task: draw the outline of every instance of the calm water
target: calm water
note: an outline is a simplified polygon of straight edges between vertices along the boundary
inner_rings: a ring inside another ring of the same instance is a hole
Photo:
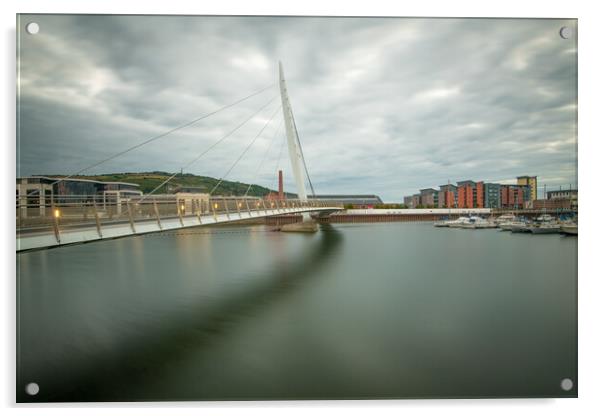
[[[492,230],[435,229],[430,223],[388,223],[380,224],[324,226],[316,235],[276,233],[262,226],[234,228],[204,228],[173,234],[161,234],[114,240],[18,255],[19,323],[18,392],[20,401],[265,399],[440,397],[529,396],[576,396],[576,387],[568,393],[560,389],[561,378],[577,379],[577,238],[557,235],[520,235]],[[40,384],[40,393],[33,399],[21,393],[21,387],[32,380]]]

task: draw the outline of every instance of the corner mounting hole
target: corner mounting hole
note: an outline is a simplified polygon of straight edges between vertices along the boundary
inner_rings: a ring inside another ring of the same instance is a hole
[[[566,378],[561,381],[561,387],[564,391],[568,391],[572,390],[573,386],[573,382],[570,378]]]
[[[34,35],[38,33],[40,29],[40,27],[38,23],[34,22],[31,22],[26,25],[26,30],[29,34]]]
[[[25,390],[27,394],[33,396],[37,395],[40,389],[38,384],[34,382],[30,383],[28,383],[25,388]]]
[[[559,32],[560,37],[564,39],[568,39],[572,37],[572,29],[569,27],[564,26],[563,28],[562,26]]]

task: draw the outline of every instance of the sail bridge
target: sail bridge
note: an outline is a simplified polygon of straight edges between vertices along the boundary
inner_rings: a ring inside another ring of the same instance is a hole
[[[269,88],[265,88],[244,98],[117,153],[71,175],[55,179],[51,184],[42,184],[38,178],[29,184],[27,180],[19,184],[16,204],[17,242],[17,251],[29,250],[165,231],[281,215],[301,214],[304,218],[299,231],[311,231],[316,229],[315,222],[311,221],[310,215],[324,216],[344,208],[341,204],[319,201],[315,198],[308,199],[305,180],[309,183],[312,195],[315,196],[305,161],[286,86],[282,66],[279,62],[279,92],[289,154],[297,191],[298,198],[267,200],[247,195],[251,186],[243,196],[219,196],[214,194],[220,185],[243,157],[275,116],[279,108],[245,148],[208,194],[156,194],[156,190],[163,189],[178,173],[173,174],[148,194],[121,196],[117,193],[108,197],[106,193],[94,195],[59,194],[57,185],[79,175],[83,172],[161,138],[173,132],[187,127],[263,92]],[[252,115],[185,165],[184,169],[189,167],[271,104],[278,96],[278,94]]]

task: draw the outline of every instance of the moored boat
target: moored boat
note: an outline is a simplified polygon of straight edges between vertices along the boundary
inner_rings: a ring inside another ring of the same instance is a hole
[[[536,224],[529,227],[529,231],[533,233],[534,234],[548,234],[559,233],[561,228],[560,224],[554,223],[543,223],[541,224]]]
[[[514,233],[525,233],[530,232],[528,224],[524,222],[517,222],[512,224],[511,228],[511,232]]]
[[[520,222],[517,221],[513,221],[509,222],[500,223],[497,228],[500,228],[501,231],[511,231],[513,226]]]
[[[470,218],[468,217],[460,217],[457,219],[448,221],[448,227],[453,228],[463,228],[464,225],[470,223]]]
[[[509,223],[517,221],[519,219],[513,214],[504,214],[496,218],[494,218],[493,222],[499,226],[500,225],[505,223]]]
[[[528,230],[534,234],[548,234],[559,233],[561,225],[551,216],[547,214],[542,214],[544,215],[539,216],[533,224],[528,227]]]
[[[560,232],[567,235],[578,235],[578,228],[577,224],[573,223],[569,224],[563,224],[560,229]]]

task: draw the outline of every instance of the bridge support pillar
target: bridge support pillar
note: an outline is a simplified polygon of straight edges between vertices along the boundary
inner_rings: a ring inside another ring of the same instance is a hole
[[[161,222],[158,208],[157,204],[155,200],[153,200],[153,205],[154,211],[157,221],[158,226],[160,230],[162,230],[162,226]]]
[[[127,211],[131,228],[133,233],[135,234],[136,232],[133,217],[132,211],[129,199],[126,202]],[[117,205],[120,207],[120,204]]]
[[[234,198],[236,206],[237,211],[239,216],[239,219],[242,219],[241,211],[240,209],[241,207],[241,203],[235,198]]]
[[[211,208],[213,216],[215,222],[217,222],[217,218],[215,209],[217,204],[210,201]]]
[[[52,208],[53,222],[53,229],[54,233],[57,243],[61,244],[60,243],[60,239],[59,218],[59,211],[53,204]]]
[[[99,238],[100,238],[104,237],[102,235],[100,219],[98,213],[96,203],[94,199],[93,200],[93,207],[96,225],[98,236],[99,234]]]
[[[228,207],[226,198],[223,198],[224,207],[226,212],[226,216],[229,221],[230,219],[230,215]]]
[[[248,201],[245,197],[245,201],[246,207],[249,215],[249,219],[251,216],[251,212]]]

